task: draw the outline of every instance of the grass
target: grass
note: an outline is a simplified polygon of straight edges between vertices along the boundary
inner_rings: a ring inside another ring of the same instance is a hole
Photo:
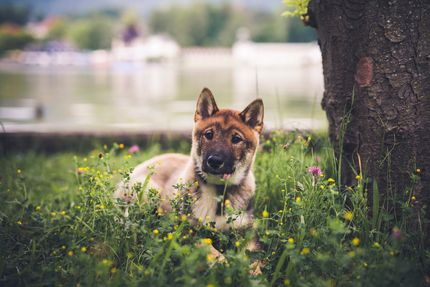
[[[177,212],[161,216],[157,211],[157,194],[151,191],[148,204],[136,204],[130,207],[129,216],[125,219],[123,210],[116,205],[111,196],[117,182],[126,176],[135,165],[163,151],[156,144],[136,154],[129,154],[122,145],[104,146],[87,154],[78,156],[67,153],[45,155],[29,152],[7,156],[0,159],[1,182],[0,187],[0,286],[36,285],[101,286],[266,286],[275,285],[298,286],[419,286],[429,280],[430,252],[420,244],[420,235],[408,229],[407,223],[413,215],[414,195],[406,195],[401,210],[401,215],[394,218],[381,207],[378,192],[373,194],[373,207],[367,205],[368,180],[358,173],[354,186],[341,186],[337,181],[340,175],[331,149],[324,135],[315,139],[297,134],[274,133],[271,138],[263,142],[254,167],[257,183],[255,203],[255,227],[262,249],[252,254],[245,249],[246,242],[252,238],[254,231],[238,231],[220,232],[210,225],[202,226],[190,226],[188,215]],[[264,261],[263,275],[254,277],[249,275],[249,266],[256,257]],[[208,252],[210,242],[224,253],[227,260],[223,263],[217,262]],[[309,166],[318,166],[324,175],[313,175],[308,172]],[[189,145],[183,143],[177,152],[188,153]],[[415,180],[419,180],[419,174],[413,173]]]

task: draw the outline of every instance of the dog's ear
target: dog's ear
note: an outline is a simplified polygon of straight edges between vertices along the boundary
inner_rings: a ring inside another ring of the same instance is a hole
[[[208,88],[204,88],[201,93],[197,102],[196,110],[194,119],[195,121],[196,122],[203,119],[207,118],[213,115],[217,112],[219,111],[212,93]]]
[[[263,128],[264,111],[264,107],[263,102],[261,99],[256,99],[245,108],[240,114],[240,116],[245,123],[259,133],[261,133]]]

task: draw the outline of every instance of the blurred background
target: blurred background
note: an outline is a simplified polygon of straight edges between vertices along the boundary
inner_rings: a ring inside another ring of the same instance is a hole
[[[257,96],[265,101],[265,120],[267,128],[293,128],[320,129],[328,125],[320,105],[323,89],[321,57],[314,30],[304,26],[300,19],[280,16],[286,8],[281,0],[239,0],[233,1],[211,0],[204,1],[182,0],[96,0],[1,0],[0,5],[0,120],[3,129],[9,132],[30,131],[34,132],[83,131],[156,131],[191,130],[196,99],[204,86],[208,87],[213,91],[219,106],[242,109]]]

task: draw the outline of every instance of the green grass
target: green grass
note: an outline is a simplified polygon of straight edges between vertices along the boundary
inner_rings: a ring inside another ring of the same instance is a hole
[[[191,226],[187,217],[175,212],[165,215],[157,214],[157,194],[151,193],[148,204],[134,204],[129,211],[129,217],[125,219],[123,210],[114,203],[111,196],[117,182],[128,174],[133,166],[163,151],[156,144],[131,156],[117,145],[102,147],[87,154],[77,156],[67,153],[48,155],[35,154],[31,152],[7,156],[0,159],[0,286],[39,285],[91,286],[95,285],[110,286],[138,285],[147,286],[260,286],[276,285],[309,286],[423,286],[426,274],[430,268],[430,251],[420,245],[420,235],[412,232],[406,223],[413,214],[413,196],[407,195],[402,203],[401,215],[394,218],[383,210],[374,193],[373,207],[367,205],[367,179],[358,177],[354,185],[345,187],[338,184],[337,165],[325,135],[313,139],[295,134],[275,133],[270,139],[262,143],[254,168],[257,181],[257,191],[255,201],[255,230],[258,234],[262,250],[252,253],[245,250],[246,242],[252,238],[254,231],[243,232],[239,231],[220,232],[211,226]],[[208,246],[196,247],[205,238],[209,238],[218,249],[223,251],[227,261],[221,264],[208,255]],[[255,277],[249,276],[249,264],[256,258],[264,260],[263,275]],[[308,172],[308,166],[319,166],[325,175],[314,178]],[[177,151],[187,153],[189,145],[185,144]],[[374,216],[368,216],[370,208]]]

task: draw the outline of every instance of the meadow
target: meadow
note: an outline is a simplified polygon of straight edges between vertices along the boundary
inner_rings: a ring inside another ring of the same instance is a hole
[[[45,154],[30,151],[2,156],[0,162],[0,285],[5,286],[252,286],[423,286],[429,285],[430,251],[423,244],[422,235],[409,224],[416,214],[414,208],[415,197],[406,190],[396,216],[384,209],[385,204],[379,198],[377,185],[373,182],[373,206],[368,206],[367,191],[370,182],[357,166],[354,185],[342,187],[340,180],[342,176],[326,134],[308,135],[293,133],[274,132],[269,138],[263,140],[254,167],[257,185],[254,207],[255,222],[253,230],[220,232],[212,225],[190,225],[190,214],[180,212],[180,198],[174,200],[175,212],[161,215],[157,207],[158,197],[156,191],[149,191],[149,203],[138,202],[130,206],[128,218],[124,216],[124,208],[111,198],[117,182],[127,177],[133,167],[144,160],[166,151],[156,144],[133,149],[120,143],[101,145],[87,153],[74,154],[69,152]],[[255,258],[264,261],[263,275],[250,276],[249,267]],[[261,249],[252,253],[246,250],[246,243],[257,233]],[[208,253],[210,243],[223,252],[226,260],[220,263]],[[190,147],[188,141],[168,150],[188,154]],[[415,170],[410,173],[416,182],[420,180],[420,170]],[[230,216],[233,221],[236,214],[231,210]]]

